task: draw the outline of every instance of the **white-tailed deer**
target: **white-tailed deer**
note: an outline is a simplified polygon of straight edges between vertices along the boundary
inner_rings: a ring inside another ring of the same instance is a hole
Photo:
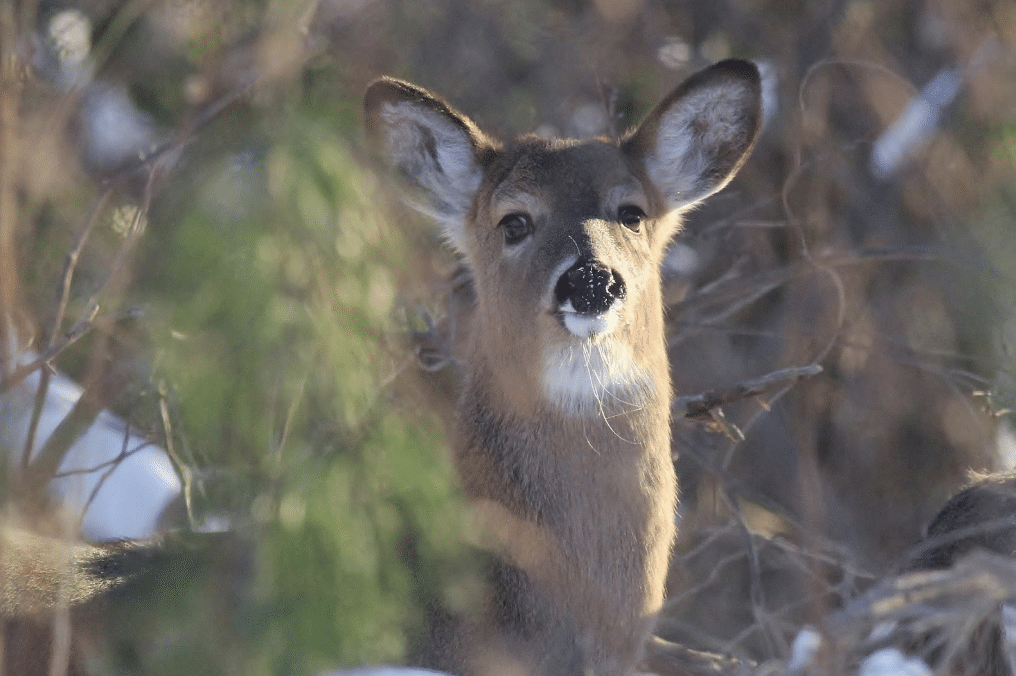
[[[731,59],[695,74],[669,94],[636,130],[619,139],[563,140],[524,136],[507,143],[497,142],[442,100],[408,82],[379,79],[365,93],[367,130],[386,161],[415,186],[414,205],[436,218],[472,273],[476,291],[463,392],[457,408],[454,453],[461,481],[497,557],[482,618],[448,645],[443,667],[471,674],[623,675],[635,669],[656,613],[661,607],[675,525],[677,486],[670,445],[671,384],[665,342],[659,267],[684,211],[725,185],[749,155],[760,128],[760,80],[755,65]]]

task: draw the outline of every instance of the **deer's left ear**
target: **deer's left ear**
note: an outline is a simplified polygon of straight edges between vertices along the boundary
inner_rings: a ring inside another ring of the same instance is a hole
[[[658,105],[625,143],[624,148],[642,163],[649,179],[664,199],[668,211],[692,205],[724,187],[746,160],[758,136],[761,122],[761,87],[758,69],[752,62],[728,59],[697,73],[681,84]]]

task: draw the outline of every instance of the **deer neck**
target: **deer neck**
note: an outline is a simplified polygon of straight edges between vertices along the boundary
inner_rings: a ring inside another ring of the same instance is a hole
[[[552,421],[556,428],[568,429],[578,426],[587,432],[599,429],[609,432],[615,423],[634,427],[640,431],[656,429],[669,430],[671,386],[663,329],[663,317],[658,303],[648,303],[642,316],[606,335],[584,340],[565,335],[543,318],[526,331],[509,334],[498,331],[498,317],[486,317],[483,308],[478,308],[477,323],[468,352],[464,401],[483,401],[493,414],[521,421],[530,420],[534,427],[542,428]]]

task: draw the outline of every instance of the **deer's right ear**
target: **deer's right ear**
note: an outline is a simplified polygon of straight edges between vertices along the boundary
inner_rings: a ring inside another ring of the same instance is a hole
[[[446,239],[461,252],[465,251],[465,221],[482,178],[481,155],[491,145],[473,122],[430,93],[411,84],[390,78],[382,78],[372,83],[365,94],[366,124],[368,135],[386,162],[418,189],[419,195],[410,200],[413,206],[437,219],[441,223]]]

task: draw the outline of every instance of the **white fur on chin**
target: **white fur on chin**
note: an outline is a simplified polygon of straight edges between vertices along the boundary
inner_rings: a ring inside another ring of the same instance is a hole
[[[594,338],[579,339],[549,347],[544,358],[544,394],[549,401],[577,415],[593,414],[600,415],[606,410],[641,407],[648,397],[653,381],[652,375],[636,363],[629,347],[609,334],[597,334]],[[582,315],[570,315],[583,320]],[[569,315],[565,314],[566,326]],[[569,327],[573,333],[579,334]]]

